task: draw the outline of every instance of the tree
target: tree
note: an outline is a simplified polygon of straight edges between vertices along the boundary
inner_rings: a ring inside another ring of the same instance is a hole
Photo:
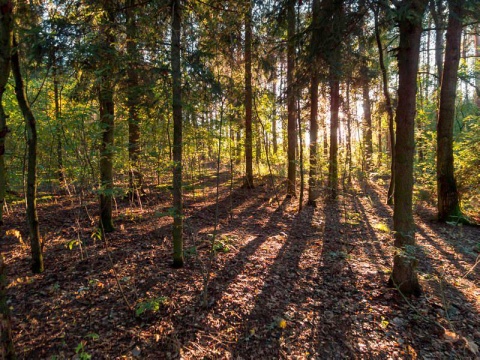
[[[13,5],[11,0],[0,0],[0,7],[1,16],[0,25],[0,226],[3,226],[3,211],[7,184],[6,177],[5,158],[4,160],[5,150],[5,139],[9,131],[7,125],[7,116],[3,104],[3,97],[10,74],[11,66],[11,57],[13,34],[12,26],[13,27],[12,15]]]
[[[294,78],[295,68],[295,29],[296,25],[295,0],[288,0],[287,5],[287,87],[287,137],[288,143],[287,156],[288,160],[287,191],[287,196],[290,197],[296,196],[296,146],[297,140],[296,129],[295,96]]]
[[[184,263],[183,248],[183,205],[182,182],[182,98],[181,49],[181,19],[182,13],[181,0],[173,0],[171,4],[172,21],[171,42],[172,91],[173,119],[174,132],[173,137],[173,240],[173,267],[178,268],[183,267]]]
[[[99,84],[98,97],[100,112],[100,119],[102,135],[100,150],[100,227],[102,231],[107,233],[114,231],[112,213],[113,191],[113,166],[114,144],[114,121],[115,117],[114,110],[114,89],[113,72],[115,59],[114,54],[115,33],[113,27],[115,20],[115,15],[112,3],[107,2],[103,3],[102,21],[100,33],[99,57],[101,62],[97,80]]]
[[[398,104],[396,112],[396,121],[397,127],[395,149],[395,176],[394,213],[395,251],[393,269],[390,279],[390,283],[399,289],[402,293],[419,295],[421,291],[416,272],[417,261],[415,257],[415,228],[412,205],[413,187],[414,134],[414,123],[416,108],[417,72],[418,74],[420,42],[422,30],[422,19],[428,0],[403,0],[397,4],[396,13],[400,37],[397,57],[398,61],[399,82],[398,93]]]
[[[441,86],[437,126],[437,183],[438,205],[438,217],[440,221],[445,221],[462,219],[459,203],[459,198],[454,171],[453,142],[453,132],[455,117],[455,106],[457,86],[457,77],[460,57],[460,53],[462,34],[462,23],[464,12],[464,0],[448,0],[449,12],[446,39],[445,57],[444,62]]]
[[[139,142],[140,138],[140,118],[138,112],[138,108],[140,100],[139,78],[138,74],[139,56],[137,42],[137,25],[135,8],[136,4],[136,0],[127,0],[125,5],[127,45],[128,64],[127,67],[127,82],[128,86],[127,91],[128,122],[129,128],[129,142],[128,147],[129,163],[129,188],[132,198],[135,197],[135,193],[141,189],[142,185],[142,175],[139,169],[139,164],[140,146]]]
[[[252,151],[252,4],[251,0],[247,0],[247,9],[245,17],[245,148],[246,174],[244,184],[244,188],[254,188],[253,177],[253,168],[252,164],[253,160]]]
[[[310,132],[309,175],[308,204],[314,206],[316,205],[316,190],[317,162],[318,120],[318,89],[319,85],[318,66],[318,62],[319,56],[318,51],[320,39],[320,30],[319,26],[320,16],[320,0],[314,0],[312,6],[312,30],[310,51],[311,61],[310,99],[311,112],[310,113]]]
[[[29,234],[32,258],[32,269],[33,273],[40,273],[44,271],[44,264],[42,250],[42,244],[40,235],[36,204],[37,180],[37,137],[36,120],[27,99],[23,78],[21,74],[19,54],[18,49],[18,45],[13,37],[13,44],[14,50],[11,57],[12,65],[12,71],[15,82],[15,91],[18,103],[26,123],[27,154],[27,193],[26,202],[27,222],[29,230]]]
[[[387,196],[387,205],[393,205],[393,199],[395,179],[395,140],[394,121],[393,108],[389,90],[388,89],[388,76],[387,69],[385,65],[383,47],[381,39],[381,35],[379,25],[379,7],[373,8],[374,14],[374,21],[375,35],[379,57],[379,63],[382,75],[382,87],[385,100],[388,121],[389,135],[391,147],[390,181]]]

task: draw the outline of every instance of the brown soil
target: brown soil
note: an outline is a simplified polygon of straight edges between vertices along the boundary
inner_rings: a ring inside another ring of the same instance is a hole
[[[20,358],[35,359],[93,358],[98,359],[132,358],[151,359],[335,359],[478,358],[480,342],[480,228],[436,223],[433,210],[428,204],[416,204],[419,275],[424,292],[420,298],[407,298],[386,286],[392,262],[392,209],[384,204],[385,190],[371,182],[345,192],[333,203],[320,199],[318,208],[306,207],[298,214],[298,199],[284,200],[284,193],[277,201],[268,179],[252,190],[240,188],[241,183],[235,183],[231,192],[228,182],[221,184],[215,257],[209,257],[216,212],[214,178],[204,189],[186,192],[186,266],[182,269],[171,269],[170,217],[164,216],[171,201],[167,190],[151,189],[140,205],[117,199],[116,222],[117,231],[108,235],[105,243],[95,235],[97,205],[94,197],[81,200],[78,196],[57,196],[39,205],[40,224],[45,244],[46,273],[32,276],[29,267],[29,251],[11,231],[0,243],[0,248],[7,261],[15,347]],[[5,230],[18,230],[26,238],[22,205],[12,207],[5,218]],[[204,279],[210,275],[205,305]]]

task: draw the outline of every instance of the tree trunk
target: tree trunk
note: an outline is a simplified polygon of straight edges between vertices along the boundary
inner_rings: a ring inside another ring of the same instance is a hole
[[[364,36],[360,36],[359,42],[361,55],[364,56],[361,67],[360,74],[361,72],[361,77],[363,104],[363,134],[364,154],[366,169],[367,172],[370,172],[372,164],[373,145],[372,142],[372,118],[371,111],[370,88],[369,68],[368,67],[366,57],[367,55],[365,45],[365,40]]]
[[[330,65],[330,112],[331,116],[330,123],[330,139],[329,174],[329,178],[328,185],[331,191],[331,198],[336,198],[338,189],[338,139],[339,119],[340,97],[340,82],[338,76],[338,70],[339,62],[335,62],[336,66]],[[340,56],[336,56],[337,60],[339,60]],[[333,50],[337,52],[339,50]]]
[[[449,0],[449,13],[446,40],[445,58],[440,98],[439,113],[437,125],[437,179],[438,201],[438,217],[440,221],[457,220],[461,215],[459,205],[459,200],[456,182],[454,174],[453,139],[453,131],[455,116],[455,105],[457,85],[457,78],[460,56],[460,51],[464,0]]]
[[[318,43],[320,40],[320,30],[319,26],[320,14],[320,0],[314,0],[312,6],[312,36],[310,54],[312,58],[311,69],[310,98],[310,107],[311,105],[310,120],[309,171],[308,205],[316,206],[317,192],[317,171],[318,123],[318,90],[319,84],[317,64],[318,54]]]
[[[16,359],[15,353],[12,333],[11,328],[11,319],[9,306],[7,302],[6,289],[8,284],[6,276],[6,269],[3,254],[0,254],[0,359]]]
[[[272,132],[273,154],[277,154],[278,149],[277,130],[277,99],[276,90],[277,86],[276,73],[276,69],[275,67],[273,74],[272,88],[273,106],[272,121],[271,119]]]
[[[253,157],[252,114],[252,5],[251,0],[247,0],[247,11],[245,17],[245,148],[246,174],[243,187],[248,188],[254,188],[253,177]]]
[[[391,150],[391,165],[390,182],[387,195],[387,204],[392,205],[393,203],[393,197],[395,180],[395,137],[394,122],[393,109],[390,94],[388,90],[388,75],[384,59],[383,46],[381,40],[378,18],[379,9],[378,7],[374,9],[374,22],[376,42],[379,54],[379,60],[382,76],[382,87],[385,100],[388,119],[389,135]]]
[[[15,91],[18,103],[26,123],[26,132],[28,152],[27,173],[27,210],[26,208],[31,249],[32,261],[32,271],[35,273],[40,273],[44,271],[44,266],[42,250],[42,244],[40,236],[37,212],[36,207],[36,193],[37,189],[36,184],[37,146],[37,138],[36,121],[28,103],[23,80],[20,69],[20,63],[17,44],[14,37],[13,45],[16,50],[12,53],[12,71],[15,81]]]
[[[399,289],[402,293],[419,295],[421,291],[416,272],[417,261],[415,257],[415,225],[413,219],[412,199],[413,187],[413,164],[415,143],[414,138],[414,121],[416,109],[417,72],[418,74],[420,42],[422,30],[422,19],[428,0],[422,0],[415,2],[404,0],[397,5],[398,22],[400,31],[400,40],[398,54],[399,85],[398,90],[398,105],[396,115],[397,128],[395,150],[395,177],[394,214],[395,250],[393,269],[390,279],[390,283]],[[411,16],[402,15],[407,13]]]
[[[57,173],[58,179],[60,186],[65,186],[65,175],[63,161],[62,131],[62,125],[60,103],[60,99],[59,84],[57,62],[56,56],[58,56],[54,50],[53,57],[53,62],[52,71],[54,90],[54,98],[55,114],[56,128],[55,133],[57,144]]]
[[[435,28],[435,64],[437,71],[437,88],[440,89],[442,79],[443,67],[443,51],[444,43],[443,38],[444,16],[444,10],[443,0],[430,0],[430,11],[434,22]]]
[[[114,15],[111,9],[105,9],[108,24],[103,24],[102,39],[103,43],[100,48],[103,70],[100,75],[99,80],[99,97],[100,119],[102,134],[102,140],[100,148],[100,229],[106,233],[114,231],[112,215],[113,195],[113,167],[114,145],[114,102],[113,98],[114,92],[114,86],[112,78],[112,69],[114,61],[113,56],[115,38],[112,26],[114,22]],[[110,67],[110,69],[105,68]]]
[[[296,196],[296,145],[297,141],[296,130],[295,101],[294,76],[295,56],[295,27],[296,23],[295,4],[295,0],[288,0],[287,7],[287,80],[287,107],[288,119],[287,128],[288,148],[287,152],[288,162],[288,171],[287,194],[288,197]]]
[[[173,145],[173,208],[174,212],[173,221],[173,267],[178,268],[183,267],[184,263],[183,248],[183,205],[182,182],[182,99],[181,54],[181,0],[172,0],[172,13],[171,50],[172,82],[173,126],[174,124]]]
[[[3,211],[6,192],[6,172],[4,155],[5,153],[5,142],[6,136],[9,131],[7,127],[7,117],[3,105],[3,96],[10,74],[12,42],[13,37],[12,28],[13,25],[12,16],[13,5],[11,0],[0,0],[0,10],[1,14],[0,23],[0,228],[3,224]]]
[[[135,9],[136,0],[126,0],[126,25],[127,45],[128,63],[127,70],[128,84],[127,95],[129,142],[128,146],[129,164],[129,191],[133,199],[136,193],[142,188],[142,175],[139,166],[140,144],[140,120],[138,112],[138,107],[140,100],[140,94],[138,74],[139,56],[137,46],[137,29]]]
[[[480,111],[480,25],[476,25],[475,44],[475,52],[476,56],[475,61],[475,69],[476,73],[475,80],[476,90],[475,95],[475,99],[478,110]]]

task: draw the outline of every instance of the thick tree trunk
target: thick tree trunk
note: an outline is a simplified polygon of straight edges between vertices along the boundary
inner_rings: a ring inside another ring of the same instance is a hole
[[[183,205],[182,182],[182,106],[181,47],[181,0],[172,0],[172,13],[171,50],[172,82],[172,94],[173,116],[174,133],[173,138],[173,202],[174,215],[173,220],[173,267],[178,268],[183,267],[184,263],[183,248]]]
[[[15,81],[15,91],[18,103],[26,123],[26,132],[28,152],[27,171],[27,220],[29,232],[32,260],[32,271],[35,273],[40,273],[44,271],[44,266],[42,250],[42,244],[40,236],[38,219],[36,207],[36,193],[37,189],[36,178],[37,152],[37,138],[36,121],[28,103],[23,80],[20,69],[20,63],[18,49],[12,53],[12,71]],[[14,48],[18,48],[14,38],[13,43]]]
[[[114,84],[112,78],[112,70],[103,69],[99,79],[99,96],[100,120],[102,135],[102,140],[100,148],[100,229],[106,233],[114,231],[112,214],[113,196],[113,167],[114,145]],[[107,24],[103,24],[102,39],[103,43],[100,50],[102,61],[101,66],[106,67],[113,67],[114,60],[113,56],[115,37],[113,31],[114,15],[112,10],[106,7]]]
[[[126,0],[126,24],[127,46],[128,61],[127,72],[128,81],[127,98],[129,134],[128,154],[129,156],[129,190],[133,199],[136,193],[142,188],[142,175],[139,167],[140,143],[140,118],[138,112],[138,108],[140,100],[140,94],[138,74],[139,56],[137,46],[137,29],[135,9],[136,0]]]
[[[6,172],[4,155],[5,153],[5,140],[8,132],[7,123],[7,117],[3,105],[3,96],[10,74],[12,43],[13,36],[12,29],[13,24],[12,17],[13,3],[9,0],[0,0],[0,11],[1,15],[0,22],[0,226],[3,226],[3,211],[6,192]]]
[[[295,27],[296,23],[295,6],[295,0],[288,0],[287,7],[287,80],[287,107],[288,119],[287,128],[288,148],[287,152],[288,162],[288,171],[287,194],[288,197],[296,196],[296,147],[297,139],[296,132],[295,99],[294,79],[295,53]]]
[[[417,77],[419,62],[420,41],[422,30],[422,19],[428,0],[422,0],[415,2],[404,0],[398,4],[398,14],[410,14],[410,16],[399,16],[398,22],[400,31],[400,41],[398,53],[399,84],[398,93],[398,105],[396,115],[397,128],[395,150],[395,178],[394,213],[395,251],[393,269],[390,280],[391,284],[397,287],[402,293],[419,295],[421,291],[416,272],[417,261],[415,257],[415,226],[413,218],[412,200],[413,190],[413,164],[415,143],[414,138],[414,123],[416,108]]]
[[[382,76],[382,87],[385,100],[388,120],[389,135],[391,151],[390,150],[391,158],[391,165],[390,182],[387,195],[387,204],[392,205],[393,203],[393,197],[395,180],[395,137],[394,122],[393,109],[390,94],[388,90],[388,73],[385,65],[383,49],[378,21],[378,16],[379,8],[374,8],[374,23],[376,40],[379,56],[379,60]]]
[[[247,0],[247,11],[245,17],[245,150],[246,172],[243,187],[248,188],[254,188],[253,177],[253,153],[252,119],[252,5],[251,0]]]
[[[15,353],[12,333],[11,326],[11,319],[9,306],[7,302],[6,290],[8,282],[7,281],[6,274],[7,274],[3,255],[0,253],[0,359],[16,359]]]
[[[449,13],[446,40],[445,58],[440,98],[439,113],[437,125],[437,181],[438,203],[438,217],[440,221],[457,220],[461,215],[459,205],[459,199],[454,172],[453,141],[453,131],[455,116],[455,107],[457,84],[457,78],[460,56],[460,51],[462,32],[462,24],[464,0],[449,0]]]

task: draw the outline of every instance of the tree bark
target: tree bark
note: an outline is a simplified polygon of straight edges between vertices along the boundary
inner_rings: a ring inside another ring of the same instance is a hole
[[[287,128],[288,148],[287,152],[288,162],[287,197],[296,196],[296,145],[297,141],[296,130],[295,101],[294,75],[295,69],[295,27],[296,23],[295,4],[295,0],[288,0],[287,7],[287,80],[287,111],[288,115]]]
[[[339,69],[335,67],[340,65],[337,61],[336,65],[330,65],[330,112],[331,116],[330,123],[330,142],[329,165],[329,178],[328,185],[331,191],[331,198],[336,198],[338,190],[338,139],[339,119],[340,97],[340,82],[338,74]],[[339,60],[339,55],[335,57]],[[339,50],[333,50],[337,52]]]
[[[140,95],[138,71],[139,59],[137,44],[137,27],[135,9],[136,0],[126,0],[126,25],[127,45],[128,63],[127,70],[128,84],[127,95],[129,142],[128,146],[129,164],[129,190],[133,199],[136,193],[142,188],[142,175],[139,166],[140,144],[140,118],[138,112],[138,108],[140,100]]]
[[[373,145],[372,142],[372,117],[371,110],[370,89],[370,85],[369,70],[366,57],[367,56],[365,44],[365,39],[363,35],[359,39],[360,50],[361,54],[364,58],[362,62],[360,73],[361,73],[362,94],[363,100],[363,134],[364,154],[366,169],[367,172],[370,172],[372,164]]]
[[[310,55],[312,59],[311,66],[310,101],[311,110],[310,115],[310,129],[309,160],[308,205],[316,206],[317,192],[316,188],[317,186],[317,165],[318,131],[318,89],[319,85],[317,60],[319,56],[318,53],[318,43],[320,40],[320,30],[319,26],[320,16],[320,0],[314,0],[312,6],[312,34],[310,50]]]
[[[387,205],[393,205],[393,197],[395,180],[395,137],[394,122],[393,109],[390,94],[388,90],[388,75],[384,59],[383,46],[382,44],[378,18],[379,12],[379,7],[374,8],[374,19],[375,35],[379,56],[379,60],[382,76],[382,87],[385,100],[388,120],[389,135],[391,151],[390,182],[387,195]]]
[[[184,263],[183,248],[183,204],[182,181],[182,117],[182,92],[181,59],[181,19],[182,13],[181,4],[181,0],[173,0],[171,5],[172,9],[171,53],[172,79],[172,89],[173,123],[174,127],[173,142],[173,209],[174,213],[173,220],[173,267],[178,268],[183,267]]]
[[[6,172],[4,155],[5,153],[5,144],[6,136],[9,131],[7,125],[7,116],[3,104],[3,95],[10,75],[11,65],[11,57],[13,34],[12,29],[13,25],[12,16],[13,5],[11,0],[0,0],[0,7],[1,18],[0,23],[0,226],[3,226],[3,211],[6,192]]]
[[[40,236],[38,219],[36,205],[36,198],[37,186],[36,182],[37,150],[37,138],[36,121],[27,99],[23,80],[20,69],[20,63],[18,51],[18,46],[14,37],[13,44],[15,49],[12,53],[12,71],[15,81],[15,91],[18,103],[26,123],[26,132],[28,152],[27,169],[27,210],[26,208],[32,259],[32,269],[33,273],[40,273],[44,271],[44,266],[42,250],[42,242]]]
[[[415,226],[413,218],[412,200],[413,188],[414,132],[414,123],[416,108],[417,77],[419,62],[419,54],[422,29],[422,18],[427,4],[427,0],[412,1],[404,0],[397,4],[397,13],[400,32],[400,40],[398,52],[399,85],[398,90],[398,105],[396,113],[397,128],[395,150],[395,178],[394,213],[395,251],[393,269],[390,279],[390,283],[399,289],[402,293],[419,295],[421,291],[416,272],[417,261],[415,257]]]
[[[443,54],[444,42],[443,38],[444,16],[444,9],[443,0],[430,0],[430,11],[434,22],[435,28],[435,64],[437,71],[437,88],[440,89],[442,79],[443,67]]]
[[[113,55],[115,38],[112,26],[114,22],[114,16],[113,11],[106,6],[107,24],[103,24],[102,37],[103,42],[100,49],[103,69],[99,78],[99,97],[100,119],[102,134],[102,140],[100,148],[100,183],[101,187],[100,192],[100,229],[106,233],[114,231],[112,214],[113,196],[113,167],[114,145],[114,102],[113,98],[114,92],[114,84],[112,78],[112,69],[114,61]]]
[[[252,5],[251,0],[247,0],[247,11],[245,17],[245,150],[246,172],[243,187],[248,188],[254,188],[253,177],[253,161],[252,118]]]
[[[443,72],[437,128],[437,182],[438,204],[438,217],[440,221],[457,220],[461,215],[459,204],[459,199],[454,171],[453,142],[453,131],[455,116],[455,107],[457,84],[457,78],[460,56],[460,52],[462,33],[462,25],[464,0],[449,0],[449,13],[446,40],[445,58]]]

